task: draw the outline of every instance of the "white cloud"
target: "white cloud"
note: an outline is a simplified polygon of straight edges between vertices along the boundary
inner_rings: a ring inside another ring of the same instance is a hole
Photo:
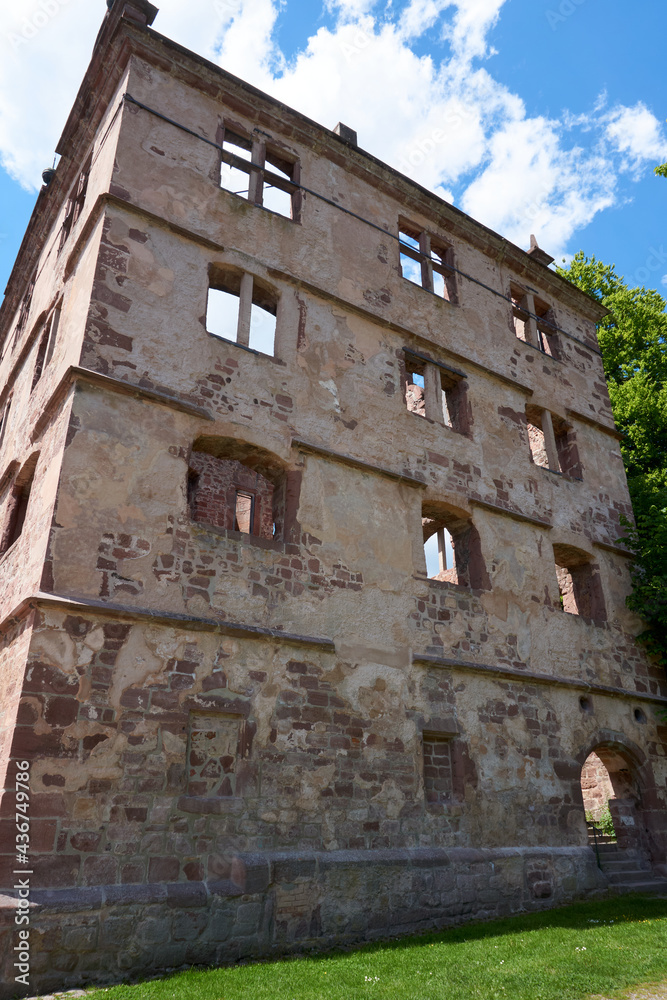
[[[561,256],[572,233],[587,224],[598,211],[611,205],[614,200],[615,175],[606,159],[576,148],[567,150],[561,146],[557,123],[543,118],[509,120],[490,140],[487,166],[468,187],[461,202],[464,210],[519,245],[527,246],[530,234],[534,233],[541,245],[556,257]]]
[[[0,159],[6,170],[26,188],[35,190],[41,183],[41,171],[52,164],[55,146],[75,97],[88,61],[104,8],[87,0],[15,0],[0,6]]]
[[[649,162],[656,164],[667,158],[667,139],[662,128],[662,124],[656,117],[641,101],[632,107],[620,106],[608,114],[607,121],[606,134],[612,146],[622,154],[622,168],[637,173]]]
[[[341,120],[359,132],[359,145],[452,202],[456,190],[463,209],[525,247],[532,231],[549,252],[562,255],[573,233],[615,200],[619,172],[667,157],[667,144],[657,118],[642,104],[608,110],[603,96],[589,114],[551,119],[527,116],[522,99],[498,82],[482,63],[491,53],[489,37],[507,0],[409,0],[402,10],[371,0],[326,0],[337,21],[313,31],[302,50],[288,62],[277,45],[276,24],[282,0],[160,0],[156,29],[329,127]],[[39,186],[41,170],[51,162],[53,150],[83,75],[104,10],[103,3],[86,0],[16,0],[0,9],[0,161],[27,188]],[[438,31],[449,44],[449,53],[439,60],[415,51],[426,32]]]

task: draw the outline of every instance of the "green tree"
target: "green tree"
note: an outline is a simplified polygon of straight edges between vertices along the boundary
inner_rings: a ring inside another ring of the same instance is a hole
[[[632,573],[633,589],[627,605],[642,617],[648,626],[639,639],[667,668],[667,325],[666,302],[658,291],[628,287],[612,266],[578,252],[567,268],[559,268],[558,273],[598,300],[611,311],[597,327],[612,407],[617,426],[624,436],[621,445],[635,517],[635,525],[626,524],[624,540],[636,553]]]
[[[656,167],[654,171],[656,175],[660,176],[667,177],[667,163],[665,163]]]

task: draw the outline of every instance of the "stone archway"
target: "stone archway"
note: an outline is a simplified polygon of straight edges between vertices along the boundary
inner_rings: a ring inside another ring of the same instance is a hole
[[[608,808],[612,821],[618,847],[622,849],[646,850],[641,786],[637,767],[628,750],[617,744],[600,744],[591,751],[584,762],[581,775],[581,787],[585,812],[597,823],[603,822]]]

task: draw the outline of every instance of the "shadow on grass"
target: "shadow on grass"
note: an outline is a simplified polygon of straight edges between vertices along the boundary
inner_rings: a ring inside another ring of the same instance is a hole
[[[507,945],[520,936],[545,930],[590,931],[597,926],[644,923],[667,918],[667,899],[648,896],[629,895],[577,903],[536,913],[526,913],[482,923],[471,923],[406,937],[383,939],[356,945],[329,948],[321,951],[304,950],[290,955],[247,959],[220,966],[203,966],[148,976],[111,987],[109,1000],[131,997],[162,997],[160,985],[168,979],[175,987],[192,982],[191,976],[203,973],[205,979],[225,970],[250,973],[254,967],[259,975],[273,965],[276,975],[303,961],[313,970],[348,956],[356,962],[382,955],[389,963],[398,962],[406,967],[415,963],[415,954],[436,945],[473,946],[480,942],[504,939]],[[187,989],[185,993],[164,993],[169,996],[209,997],[208,990]],[[100,987],[92,987],[90,1000],[97,1000],[103,996]],[[516,996],[542,997],[542,993],[532,992],[526,994],[516,992]],[[638,981],[640,977],[613,984],[618,988],[632,981]],[[131,992],[140,984],[145,985],[145,992],[138,993]],[[612,989],[611,983],[600,983],[598,987]],[[575,996],[565,989],[558,996]],[[405,959],[401,959],[401,951],[406,953]],[[324,995],[307,993],[309,997]],[[584,996],[583,990],[576,996]],[[327,993],[327,997],[339,994]],[[238,994],[229,992],[230,997]]]
[[[610,921],[631,923],[667,918],[667,898],[628,894],[623,896],[577,903],[536,913],[528,913],[476,923],[470,923],[398,938],[384,938],[374,942],[344,947],[334,947],[325,951],[307,954],[310,961],[327,960],[337,955],[348,954],[353,951],[371,954],[378,951],[411,949],[420,945],[428,946],[433,943],[467,943],[488,939],[529,933],[533,931],[549,929],[589,930],[592,922]],[[267,959],[274,962],[295,960],[304,957],[304,952],[298,955]],[[667,955],[665,964],[667,976]],[[246,964],[258,964],[250,961]]]

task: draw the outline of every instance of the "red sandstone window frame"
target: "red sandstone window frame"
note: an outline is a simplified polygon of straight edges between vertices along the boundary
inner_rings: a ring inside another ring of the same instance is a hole
[[[23,532],[31,497],[39,454],[37,453],[30,457],[15,477],[5,495],[3,505],[2,528],[0,542],[0,557],[5,555],[18,540]]]
[[[559,355],[559,348],[557,330],[552,307],[531,289],[525,288],[514,282],[510,282],[510,297],[512,304],[512,314],[513,326],[516,337],[524,342],[557,360]]]
[[[440,237],[420,228],[415,224],[401,218],[399,222],[398,240],[399,252],[399,267],[402,277],[414,284],[418,284],[424,289],[453,304],[458,304],[458,294],[453,247]],[[421,282],[416,282],[405,273],[402,258],[407,258],[420,266]],[[436,290],[434,275],[439,275],[442,279],[442,294]]]
[[[449,584],[476,591],[490,590],[491,586],[487,571],[480,535],[472,519],[462,511],[455,512],[449,506],[438,501],[427,500],[422,503],[422,539],[424,545],[442,529],[446,529],[450,536],[452,551],[452,567],[442,566],[435,576],[427,577],[429,582]],[[439,557],[443,554],[439,550]]]
[[[464,374],[406,348],[403,353],[405,361],[404,402],[408,411],[446,427],[457,433],[469,434],[469,418],[467,402],[467,378]],[[419,383],[409,382],[410,374],[421,376],[424,383],[422,400],[415,393],[411,401],[409,394],[410,386]]]
[[[607,618],[602,582],[598,566],[586,552],[565,544],[553,543],[553,549],[560,604],[563,612],[597,622],[605,622]]]
[[[573,426],[548,410],[532,404],[526,404],[526,419],[532,463],[551,472],[582,482],[582,471],[576,441],[576,435]],[[538,446],[536,432],[542,435],[544,457],[547,463],[538,460],[542,449]]]
[[[245,135],[237,129],[223,127],[220,137],[220,167],[227,165],[248,175],[248,188],[229,192],[245,198],[254,204],[283,217],[288,218],[286,214],[263,205],[265,188],[275,188],[288,194],[290,198],[290,220],[300,224],[301,195],[300,180],[300,162],[266,141],[264,137]],[[224,147],[225,143],[250,152],[250,161]]]

